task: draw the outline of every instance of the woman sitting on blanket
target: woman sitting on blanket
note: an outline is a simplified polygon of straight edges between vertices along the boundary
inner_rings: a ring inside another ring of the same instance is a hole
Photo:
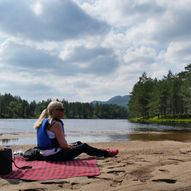
[[[53,161],[62,161],[71,160],[73,159],[82,153],[85,153],[91,156],[106,157],[112,157],[118,154],[118,150],[102,149],[95,148],[91,146],[86,143],[83,143],[79,141],[75,143],[69,144],[67,142],[65,138],[64,124],[63,123],[61,119],[63,118],[64,114],[64,108],[62,103],[58,101],[53,101],[51,102],[50,102],[47,108],[42,112],[37,121],[34,125],[34,127],[37,131],[37,141],[38,147],[40,150],[41,155],[43,156],[44,160]]]

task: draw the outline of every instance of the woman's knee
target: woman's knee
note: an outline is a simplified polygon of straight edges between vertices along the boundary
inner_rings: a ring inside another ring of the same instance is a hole
[[[76,148],[80,149],[78,150],[82,150],[85,151],[88,147],[89,149],[89,145],[86,143],[83,143],[79,144]]]
[[[87,148],[88,147],[90,146],[86,143],[82,143],[83,146]]]
[[[80,141],[77,141],[77,145],[79,145],[84,144]]]

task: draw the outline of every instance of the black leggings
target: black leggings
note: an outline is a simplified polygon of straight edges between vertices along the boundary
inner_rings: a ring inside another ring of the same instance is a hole
[[[95,148],[91,146],[86,143],[83,143],[79,141],[75,143],[73,143],[74,148],[67,150],[63,149],[57,153],[56,154],[45,157],[44,158],[45,160],[50,161],[63,161],[72,160],[76,157],[83,153],[85,153],[91,156],[96,156],[100,157],[102,156],[106,157],[108,155],[108,151],[107,151],[100,149]]]

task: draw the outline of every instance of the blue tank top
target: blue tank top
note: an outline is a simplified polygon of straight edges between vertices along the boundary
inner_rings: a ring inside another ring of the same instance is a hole
[[[51,139],[48,135],[46,129],[47,131],[46,127],[50,125],[48,119],[46,118],[44,118],[41,124],[37,130],[37,146],[40,150],[44,150],[54,148],[58,148],[59,146],[59,144],[56,138]],[[64,128],[64,126],[62,121],[57,119],[55,120],[61,122],[62,126],[63,130]]]

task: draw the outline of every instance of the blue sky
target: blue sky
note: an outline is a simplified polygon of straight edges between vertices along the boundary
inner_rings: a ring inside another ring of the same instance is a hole
[[[0,94],[9,93],[20,96],[30,101],[35,100],[44,100],[49,98],[56,99],[65,99],[69,101],[81,101],[106,100],[116,95],[125,95],[130,93],[133,86],[143,72],[154,78],[161,78],[171,70],[174,74],[183,71],[185,66],[191,62],[191,0],[159,0],[78,0],[0,0]]]

